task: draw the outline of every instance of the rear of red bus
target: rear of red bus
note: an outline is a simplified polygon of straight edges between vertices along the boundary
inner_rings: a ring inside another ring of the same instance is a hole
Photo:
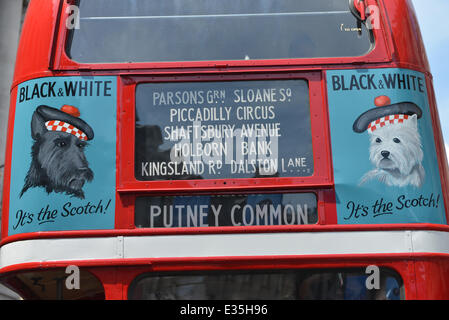
[[[31,1],[23,27],[11,95],[3,200],[0,263],[1,281],[27,299],[149,299],[250,300],[341,299],[449,299],[447,201],[447,164],[431,76],[414,10],[409,0],[319,1],[268,0],[239,2],[111,0]]]

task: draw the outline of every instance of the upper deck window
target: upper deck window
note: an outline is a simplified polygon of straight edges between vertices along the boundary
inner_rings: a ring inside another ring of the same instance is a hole
[[[374,46],[368,30],[363,24],[361,34],[357,29],[357,19],[351,14],[347,0],[241,0],[237,1],[207,0],[79,0],[80,28],[70,30],[66,51],[70,58],[81,63],[165,62],[176,61],[249,60],[336,57],[352,57],[366,55]]]

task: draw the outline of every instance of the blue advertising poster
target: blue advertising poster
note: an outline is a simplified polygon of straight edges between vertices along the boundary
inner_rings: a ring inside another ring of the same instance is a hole
[[[425,76],[419,72],[403,69],[365,69],[363,70],[336,70],[327,72],[327,81],[332,150],[337,206],[338,224],[430,223],[446,224],[445,212],[426,85]]]
[[[52,77],[33,80],[23,83],[18,88],[13,139],[8,235],[30,232],[105,229],[114,229],[115,207],[116,163],[116,120],[117,98],[116,77]]]

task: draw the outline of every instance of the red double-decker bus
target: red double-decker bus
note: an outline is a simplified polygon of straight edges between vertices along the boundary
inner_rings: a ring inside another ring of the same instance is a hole
[[[313,1],[279,0],[220,1],[216,0],[53,0],[43,1],[31,0],[23,27],[12,86],[4,183],[0,259],[1,282],[26,299],[184,299],[211,300],[382,299],[449,299],[449,248],[447,163],[430,71],[414,10],[409,0],[317,0]]]

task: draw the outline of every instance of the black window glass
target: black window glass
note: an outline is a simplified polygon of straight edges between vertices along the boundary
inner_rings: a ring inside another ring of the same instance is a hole
[[[135,172],[136,179],[144,180],[219,179],[230,178],[294,177],[311,176],[314,172],[308,84],[306,80],[277,80],[275,81],[250,81],[183,83],[151,83],[138,85],[136,91]]]
[[[364,270],[342,269],[344,270],[288,270],[242,271],[236,272],[222,271],[218,273],[207,272],[191,274],[146,274],[136,279],[129,288],[128,299],[133,300],[189,300],[193,299],[200,300],[399,300],[405,298],[402,280],[397,274],[388,269],[380,269],[378,286],[367,285],[367,280],[370,285],[370,280]]]
[[[26,271],[12,274],[2,279],[3,283],[18,293],[25,300],[105,300],[105,292],[102,284],[100,280],[90,272],[84,269],[79,269],[79,287],[70,288],[76,285],[75,281],[71,282],[69,287],[67,283],[68,276],[75,273],[68,273],[65,269],[54,269]]]
[[[360,32],[357,20],[350,12],[348,0],[227,0],[79,0],[80,28],[70,28],[66,52],[73,60],[83,63],[98,63],[184,61],[279,59],[296,58],[361,56],[369,52],[374,46],[372,36],[364,24]]]
[[[135,207],[135,225],[139,228],[163,228],[198,227],[255,226],[294,225],[314,224],[318,222],[317,203],[316,195],[312,193],[293,193],[289,194],[257,194],[223,195],[183,196],[165,196],[137,197]]]

